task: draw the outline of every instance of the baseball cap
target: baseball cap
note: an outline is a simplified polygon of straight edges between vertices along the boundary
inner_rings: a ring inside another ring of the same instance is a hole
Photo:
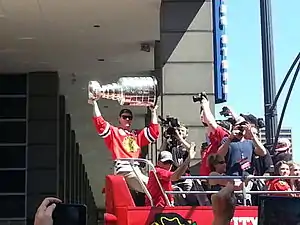
[[[170,161],[173,162],[173,158],[172,154],[168,151],[161,151],[159,154],[158,159],[159,161],[164,162]]]
[[[279,138],[277,143],[275,151],[278,152],[283,152],[288,151],[291,147],[291,143],[288,138]]]
[[[127,113],[132,116],[133,116],[133,114],[131,110],[129,109],[122,109],[119,114],[119,116],[120,116],[125,113]]]
[[[236,119],[236,121],[235,125],[241,125],[245,123],[246,123],[246,121],[244,117],[240,116]]]

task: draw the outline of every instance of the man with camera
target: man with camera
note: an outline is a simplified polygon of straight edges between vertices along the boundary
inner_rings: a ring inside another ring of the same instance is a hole
[[[172,154],[173,162],[172,171],[174,171],[182,165],[184,161],[188,158],[189,154],[188,150],[194,143],[187,142],[188,132],[188,128],[181,124],[179,122],[176,118],[170,117],[166,119],[159,117],[162,122],[162,124],[166,129],[163,135],[163,139],[162,144],[159,150],[160,152],[164,151],[168,151]],[[180,191],[203,190],[201,183],[196,180],[188,179],[180,179],[173,183],[173,188]],[[197,194],[199,195],[182,195],[183,198],[179,197],[176,202],[180,202],[180,205],[207,205],[209,201],[205,196]],[[185,172],[186,177],[190,175],[189,165]]]
[[[253,155],[255,154],[259,156],[266,156],[267,152],[262,143],[258,140],[257,131],[256,127],[253,126],[242,118],[238,122],[234,127],[229,137],[225,137],[222,141],[222,145],[218,148],[218,154],[226,158],[227,164],[226,173],[231,176],[233,175],[244,176],[253,175],[253,168],[252,164]],[[248,182],[246,189],[251,190],[254,182]],[[251,195],[246,196],[247,200],[247,204],[251,204]],[[242,198],[240,198],[240,203],[242,203]]]
[[[160,117],[160,118],[163,122],[162,124],[166,129],[163,134],[163,138],[161,147],[160,147],[159,151],[168,151],[172,153],[173,161],[173,165],[172,170],[175,171],[185,160],[188,156],[189,154],[187,150],[188,149],[190,149],[191,145],[186,139],[188,135],[188,130],[185,126],[181,125],[180,125],[179,121],[175,118],[169,117],[165,120]],[[185,186],[186,186],[185,190],[190,190],[192,184],[186,183]],[[187,169],[186,173],[189,173],[189,169]],[[169,123],[165,122],[167,121],[171,121]]]
[[[207,95],[203,92],[198,96],[194,96],[193,99],[194,102],[200,102],[201,109],[200,113],[200,117],[201,121],[206,129],[206,133],[207,137],[208,147],[203,151],[202,156],[202,161],[200,167],[200,175],[203,176],[208,176],[211,172],[209,167],[208,164],[208,159],[209,155],[217,153],[219,147],[223,138],[229,135],[229,132],[225,129],[217,124],[215,118],[210,109],[210,107]]]
[[[265,148],[258,138],[255,132],[256,128],[251,126],[248,122],[244,120],[235,125],[229,137],[223,138],[222,143],[218,150],[218,154],[222,155],[222,156],[227,158],[227,166],[228,170],[227,171],[231,169],[234,165],[242,160],[248,160],[250,163],[252,158],[253,153],[259,156],[264,156],[267,152]]]

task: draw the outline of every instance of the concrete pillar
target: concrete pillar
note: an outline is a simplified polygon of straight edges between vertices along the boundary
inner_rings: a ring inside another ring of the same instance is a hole
[[[199,104],[193,103],[192,96],[202,91],[208,93],[212,108],[214,111],[214,89],[213,66],[213,46],[212,11],[212,1],[202,1],[204,0],[194,1],[181,0],[175,1],[162,0],[161,6],[160,25],[160,41],[157,45],[156,50],[160,54],[156,54],[156,70],[160,75],[162,89],[160,107],[162,116],[171,115],[179,118],[181,122],[189,127],[189,140],[197,142],[198,150],[196,158],[193,162],[193,166],[199,162],[200,156],[200,149],[201,143],[205,141],[205,131],[200,121],[199,110]]]

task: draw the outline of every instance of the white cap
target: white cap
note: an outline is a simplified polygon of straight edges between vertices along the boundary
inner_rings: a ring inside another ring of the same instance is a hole
[[[170,161],[173,162],[173,158],[171,153],[168,151],[161,151],[158,157],[158,160],[162,162]]]
[[[288,138],[279,138],[277,144],[275,151],[278,152],[283,152],[288,151],[291,147],[291,143]]]
[[[238,125],[245,122],[246,120],[245,121],[244,117],[240,116],[239,115],[237,119],[236,117],[236,121],[235,125]]]

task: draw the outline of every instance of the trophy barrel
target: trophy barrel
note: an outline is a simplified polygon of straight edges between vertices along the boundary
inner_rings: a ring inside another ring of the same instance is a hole
[[[122,88],[122,94],[118,100],[121,105],[138,106],[152,106],[156,105],[158,97],[158,85],[157,81],[155,77],[123,77],[119,79],[118,83]]]

